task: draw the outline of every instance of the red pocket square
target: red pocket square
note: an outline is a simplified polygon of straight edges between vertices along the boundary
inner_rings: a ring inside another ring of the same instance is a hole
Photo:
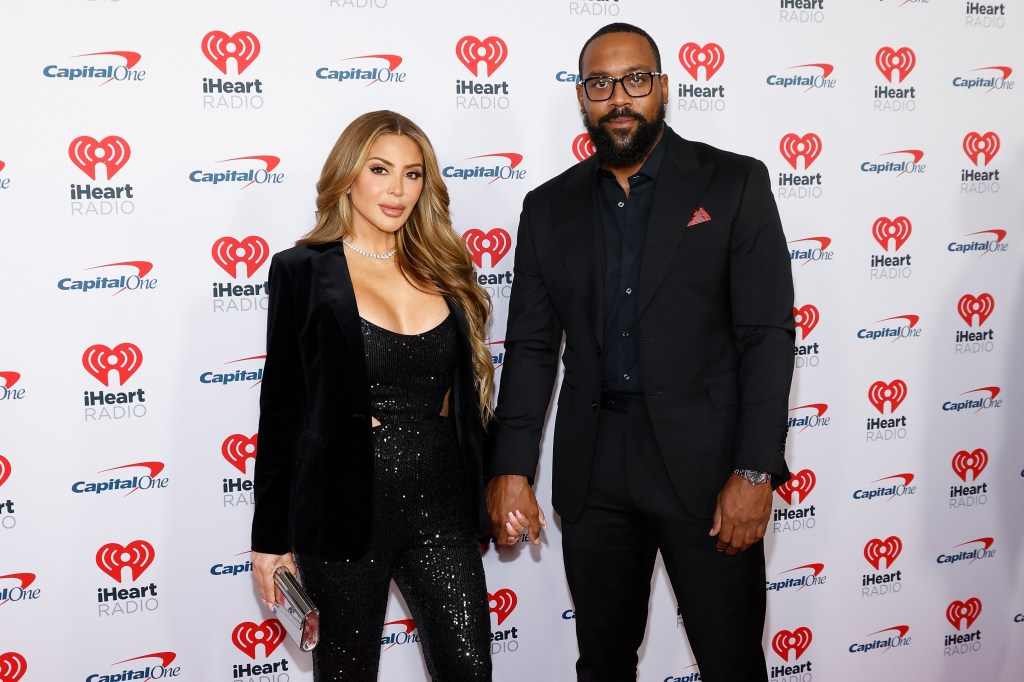
[[[703,207],[698,207],[694,212],[689,222],[687,223],[687,227],[693,226],[711,220],[710,216]]]

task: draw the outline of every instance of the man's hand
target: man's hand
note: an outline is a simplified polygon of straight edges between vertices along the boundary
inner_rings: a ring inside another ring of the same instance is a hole
[[[744,551],[764,537],[770,516],[772,505],[772,488],[770,482],[753,485],[740,476],[732,473],[718,496],[710,536],[718,536],[717,549],[731,555]]]
[[[486,490],[486,501],[491,523],[491,530],[498,546],[514,546],[523,530],[527,530],[532,544],[539,544],[541,528],[546,529],[545,517],[536,500],[533,490],[525,476],[517,475],[499,475],[489,481]]]
[[[271,608],[277,603],[278,597],[274,574],[278,567],[283,566],[293,574],[297,576],[297,571],[291,553],[280,555],[262,553],[253,551],[251,557],[254,578],[260,594],[260,598]]]

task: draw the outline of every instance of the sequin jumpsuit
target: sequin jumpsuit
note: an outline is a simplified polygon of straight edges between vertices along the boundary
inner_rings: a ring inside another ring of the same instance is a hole
[[[473,514],[469,508],[456,438],[448,418],[439,414],[456,369],[456,328],[451,315],[437,327],[422,334],[402,335],[360,320],[375,416],[382,425],[374,428],[375,464],[373,538],[369,554],[357,560],[331,561],[300,555],[295,556],[302,580],[311,598],[321,610],[321,640],[313,655],[315,681],[376,681],[390,581],[394,578],[411,612],[429,673],[434,681],[491,680],[488,599]]]

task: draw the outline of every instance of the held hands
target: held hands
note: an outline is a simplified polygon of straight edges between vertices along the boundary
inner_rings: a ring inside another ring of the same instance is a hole
[[[540,531],[547,528],[545,517],[536,500],[534,493],[525,476],[517,475],[500,475],[489,480],[486,490],[486,501],[491,523],[491,531],[496,540],[497,546],[514,546],[524,530],[528,531],[531,543],[536,545],[540,544]]]
[[[718,536],[717,549],[731,555],[744,551],[764,537],[770,516],[772,504],[772,488],[770,482],[753,485],[740,476],[732,473],[718,496],[710,536]]]
[[[251,554],[254,578],[260,594],[260,598],[272,609],[278,601],[278,592],[274,578],[275,571],[282,566],[294,575],[298,575],[291,553],[281,555],[261,553],[254,550]]]

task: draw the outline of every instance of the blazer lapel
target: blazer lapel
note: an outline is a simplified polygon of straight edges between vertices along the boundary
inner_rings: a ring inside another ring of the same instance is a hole
[[[600,345],[603,338],[603,306],[604,236],[594,212],[596,186],[595,177],[596,158],[592,156],[577,166],[576,171],[566,183],[565,190],[570,200],[557,203],[554,217],[557,243],[566,267],[575,286],[582,296],[595,338]]]
[[[365,360],[365,353],[359,315],[351,279],[342,245],[339,243],[326,249],[313,259],[313,264],[327,301],[339,325],[351,352],[354,370],[365,393],[364,398],[369,404],[369,388]]]
[[[670,130],[666,130],[666,135],[670,135],[668,153],[659,172],[645,239],[638,285],[639,295],[636,319],[640,318],[658,288],[672,261],[687,224],[709,183],[714,170],[714,164],[700,165],[691,143],[683,139]]]

